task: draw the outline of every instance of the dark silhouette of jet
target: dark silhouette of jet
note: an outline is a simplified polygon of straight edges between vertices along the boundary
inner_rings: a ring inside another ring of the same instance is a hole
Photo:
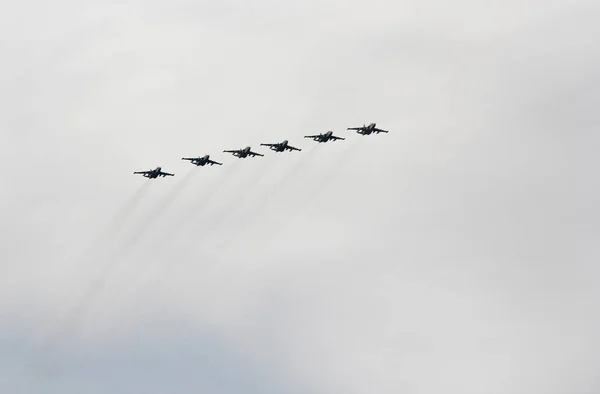
[[[249,156],[265,156],[262,154],[251,151],[251,147],[249,146],[247,147],[242,149],[236,150],[225,150],[222,152],[230,153],[239,158],[245,158]]]
[[[332,131],[328,131],[328,132],[323,134],[323,133],[316,135],[312,135],[304,136],[304,138],[310,138],[317,142],[321,143],[330,141],[331,140],[335,141],[336,140],[344,140],[345,138],[334,136]]]
[[[351,127],[346,130],[356,130],[358,134],[365,135],[369,135],[373,133],[388,133],[388,131],[381,129],[380,129],[376,127],[376,123],[371,123],[368,125],[364,125],[361,127]]]
[[[291,146],[288,144],[288,140],[281,141],[283,142],[273,144],[265,143],[261,143],[261,146],[266,146],[270,149],[276,152],[283,152],[286,150],[292,151],[296,150],[297,151],[301,151],[301,149]]]
[[[174,176],[174,174],[163,172],[161,167],[157,167],[157,168],[153,170],[143,171],[134,172],[134,174],[141,174],[145,177],[150,179],[154,179],[159,177]]]
[[[214,165],[221,165],[223,164],[212,160],[210,160],[210,155],[205,155],[205,156],[193,158],[185,158],[187,157],[182,158],[182,160],[186,160],[197,166]]]

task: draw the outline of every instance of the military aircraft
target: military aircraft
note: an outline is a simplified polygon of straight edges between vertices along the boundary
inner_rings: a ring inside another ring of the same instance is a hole
[[[301,151],[301,149],[291,146],[288,144],[288,140],[285,140],[280,143],[271,144],[267,143],[261,143],[261,146],[266,146],[270,149],[276,152],[282,152],[286,150],[292,151],[297,150],[297,151]]]
[[[212,160],[210,160],[210,155],[206,155],[202,157],[190,158],[182,158],[182,160],[186,160],[197,166],[204,166],[208,164],[212,166],[213,165],[221,165],[223,164]]]
[[[154,179],[159,177],[174,176],[174,174],[163,172],[161,167],[157,167],[156,169],[152,170],[144,171],[134,172],[134,174],[141,174],[145,177],[149,178],[150,179]]]
[[[323,133],[316,135],[312,135],[304,136],[304,138],[311,138],[315,141],[320,143],[325,142],[332,140],[344,140],[345,138],[334,136],[332,131],[328,131],[328,132],[323,134]]]
[[[239,158],[245,158],[249,156],[264,156],[263,154],[252,152],[250,146],[246,146],[248,147],[242,149],[236,150],[225,150],[222,152],[230,153]]]
[[[388,131],[380,129],[376,127],[376,123],[371,123],[368,125],[364,125],[361,127],[351,127],[346,130],[356,130],[358,134],[365,135],[369,135],[373,133],[388,133]]]

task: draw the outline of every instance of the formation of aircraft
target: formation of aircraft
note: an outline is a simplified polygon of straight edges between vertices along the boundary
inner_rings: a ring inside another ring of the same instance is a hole
[[[155,179],[159,177],[174,176],[174,174],[163,172],[161,167],[158,167],[153,170],[143,171],[138,171],[133,173],[136,174],[140,174],[147,178],[151,179]]]
[[[274,152],[295,151],[301,151],[302,149],[289,145],[289,141],[285,140],[278,143],[261,143],[260,146],[265,146]],[[358,134],[365,135],[384,133],[388,133],[388,131],[376,127],[376,123],[372,123],[359,127],[350,127],[346,130],[355,130]],[[182,160],[188,161],[192,164],[197,166],[216,165],[221,165],[223,164],[210,159],[210,155],[195,157],[183,157]],[[303,137],[312,139],[316,142],[321,143],[346,139],[343,137],[335,136],[331,130],[327,132],[314,135],[308,135]],[[234,156],[239,158],[254,157],[258,156],[263,157],[263,154],[252,151],[251,147],[248,146],[242,149],[232,150],[224,150],[225,153],[230,153]],[[174,176],[174,174],[163,172],[161,167],[158,167],[153,170],[143,171],[137,171],[133,174],[140,174],[149,179],[155,179],[161,177]]]
[[[369,135],[373,133],[388,133],[388,131],[381,129],[380,129],[376,127],[376,123],[371,123],[368,125],[364,125],[361,127],[351,127],[346,130],[356,130],[358,134],[365,135]]]
[[[193,158],[182,158],[182,160],[186,160],[197,166],[214,165],[222,165],[222,163],[217,162],[210,159],[210,155],[205,155],[205,156]]]

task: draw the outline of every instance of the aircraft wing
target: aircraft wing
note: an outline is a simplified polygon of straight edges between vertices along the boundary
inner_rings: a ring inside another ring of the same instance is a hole
[[[304,138],[317,138],[321,136],[319,135],[306,135],[308,136],[304,136]]]
[[[333,135],[329,138],[335,140],[343,140],[346,138],[334,136]]]
[[[347,130],[358,130],[356,131],[361,130],[364,128],[362,127],[349,127],[351,128],[347,128]]]
[[[383,133],[388,133],[388,131],[376,128],[374,128],[373,131],[378,133],[382,132]]]
[[[262,143],[259,145],[264,146],[266,146],[271,147],[279,145],[277,144]]]
[[[239,153],[242,151],[240,150],[225,150],[222,152],[229,153]]]
[[[151,171],[138,171],[133,173],[134,174],[143,174],[143,175],[151,173]]]
[[[212,164],[221,165],[223,164],[209,159],[208,162],[208,163]]]
[[[262,154],[250,151],[247,153],[253,156],[265,156]]]
[[[288,145],[287,148],[291,150],[302,151],[300,150],[302,149],[298,148]]]
[[[159,172],[159,175],[164,177],[165,176],[174,176],[174,174],[164,172],[160,171],[162,172]]]
[[[192,161],[196,159],[194,158],[184,158],[186,157],[182,158],[182,160],[187,160]]]

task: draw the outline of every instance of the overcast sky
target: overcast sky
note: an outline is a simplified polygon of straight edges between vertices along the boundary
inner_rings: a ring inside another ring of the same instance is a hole
[[[592,394],[600,391],[600,271],[598,150],[600,146],[600,4],[591,0],[533,1],[417,0],[195,1],[28,1],[3,4],[0,14],[0,163],[3,169],[0,208],[0,391],[20,394],[145,393],[440,394]],[[363,137],[345,129],[374,121],[390,133]],[[302,152],[272,153],[258,144],[287,139]],[[221,151],[249,145],[266,156],[239,160]],[[319,145],[301,137],[330,130],[347,140]],[[177,176],[150,181],[131,173],[159,166]],[[224,165],[197,168],[179,159],[207,154]]]

